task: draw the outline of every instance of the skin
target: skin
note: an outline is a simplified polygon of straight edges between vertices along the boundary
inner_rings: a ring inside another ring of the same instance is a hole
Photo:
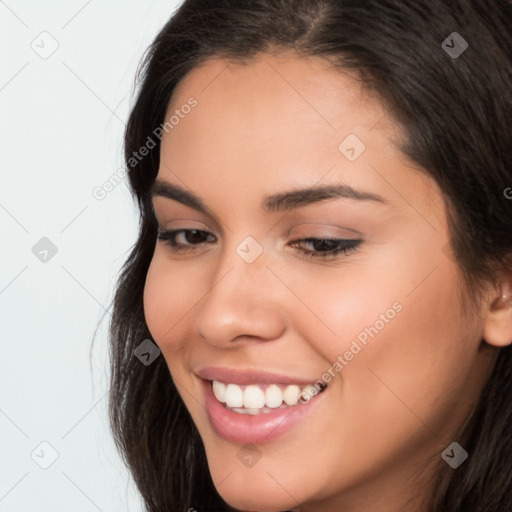
[[[421,510],[421,499],[430,495],[430,479],[444,463],[440,456],[470,413],[489,374],[498,347],[512,338],[509,308],[505,312],[495,301],[504,291],[491,286],[479,309],[466,317],[461,306],[461,283],[456,262],[447,255],[448,227],[443,196],[436,183],[404,157],[396,146],[402,135],[379,100],[362,91],[354,77],[334,69],[317,57],[307,58],[286,52],[262,55],[245,65],[214,58],[189,73],[180,83],[170,103],[166,119],[193,95],[199,104],[162,138],[159,178],[181,186],[199,196],[211,211],[208,215],[163,196],[153,198],[160,229],[200,229],[212,234],[201,243],[180,235],[177,239],[189,252],[173,253],[165,241],[157,241],[144,292],[144,306],[147,323],[203,440],[213,481],[224,500],[237,509],[256,511],[301,510],[310,512],[351,511],[380,512]],[[209,425],[197,370],[207,365],[275,372],[316,381],[348,350],[353,340],[397,302],[403,307],[329,383],[317,408],[290,432],[258,446],[262,458],[252,467],[247,467],[236,457],[241,445],[221,439]],[[342,183],[381,196],[387,203],[336,198],[286,212],[266,212],[260,207],[266,196],[305,187]],[[307,242],[295,242],[306,237],[363,239],[357,250],[328,259],[305,257],[298,248],[315,249]],[[367,148],[351,163],[337,148],[353,132]],[[243,260],[235,249],[249,235],[262,247],[263,253],[251,264]]]

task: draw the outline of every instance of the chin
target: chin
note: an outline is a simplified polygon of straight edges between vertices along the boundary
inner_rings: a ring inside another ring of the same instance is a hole
[[[299,506],[290,496],[282,496],[286,494],[282,489],[278,496],[274,497],[272,493],[268,493],[261,489],[258,490],[254,489],[251,493],[241,492],[239,490],[231,488],[221,489],[218,490],[223,499],[232,507],[242,512],[278,512],[291,511],[293,507]]]
[[[243,468],[226,465],[226,461],[219,458],[217,464],[210,464],[210,471],[213,479],[217,486],[217,491],[224,501],[237,510],[245,512],[276,512],[289,511],[298,506],[300,487],[286,489],[279,483],[278,476],[272,478],[272,472],[263,467]]]

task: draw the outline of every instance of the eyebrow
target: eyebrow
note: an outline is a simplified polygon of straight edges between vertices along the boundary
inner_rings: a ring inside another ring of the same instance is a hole
[[[298,189],[287,192],[275,194],[266,197],[262,204],[262,208],[268,212],[278,212],[291,210],[303,207],[326,200],[332,200],[341,198],[362,201],[372,201],[384,204],[388,204],[387,200],[376,194],[357,190],[346,184],[336,184],[317,187]],[[204,214],[211,215],[211,212],[201,199],[191,192],[177,185],[161,180],[155,180],[151,188],[150,193],[150,198],[161,197],[175,200]]]

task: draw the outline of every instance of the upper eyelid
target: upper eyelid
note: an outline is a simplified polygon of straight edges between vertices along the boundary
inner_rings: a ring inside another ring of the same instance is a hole
[[[329,235],[324,236],[320,235],[316,236],[312,235],[306,235],[292,238],[291,242],[306,242],[312,240],[324,240],[341,241],[356,242],[363,243],[363,238],[357,238],[333,236]],[[211,235],[217,238],[217,235],[208,230],[204,229],[188,228],[175,228],[171,229],[158,229],[157,235],[169,233],[175,234],[175,236],[181,233],[186,233],[192,231],[197,231]],[[206,241],[200,243],[210,243]],[[192,245],[200,245],[198,244],[189,244]]]
[[[179,205],[183,207],[190,208],[202,216],[204,215],[208,220],[209,223],[213,224],[216,229],[222,232],[222,228],[226,228],[228,231],[232,231],[230,227],[224,222],[222,222],[209,210],[204,211],[196,209],[184,203],[162,195],[154,195],[150,200],[150,206],[153,214],[160,224],[160,218],[157,212],[158,208],[157,209],[156,204],[162,199],[162,206],[158,207],[164,211],[166,210],[164,204],[168,203],[172,203]],[[189,219],[183,218],[181,219],[172,219],[175,220],[181,220],[193,222],[202,222],[194,219]],[[161,216],[162,217],[166,216],[163,213]]]
[[[364,235],[360,231],[346,227],[338,226],[337,225],[325,222],[301,222],[301,223],[288,230],[287,231],[286,235],[289,236],[292,229],[297,228],[306,229],[307,225],[308,229],[333,229],[351,232],[351,234],[332,234],[317,236],[306,235],[305,238],[311,237],[316,238],[325,238],[342,239],[356,237],[361,237]],[[215,235],[214,231],[204,223],[195,219],[180,218],[178,219],[172,219],[168,222],[177,222],[196,223],[200,225],[200,227],[187,225],[183,227],[162,228],[158,227],[159,231],[165,230],[170,231],[193,229],[197,229],[202,231],[206,231]],[[159,226],[165,224],[154,211],[155,218]],[[222,234],[222,229],[218,231]],[[274,230],[275,225],[271,230]]]
[[[190,230],[196,229],[211,232],[212,230],[204,223],[195,219],[179,218],[181,219],[172,219],[167,222],[183,222],[188,224],[184,227],[160,228],[160,227],[166,224],[163,218],[165,216],[159,217],[155,211],[155,218],[157,221],[159,228],[159,231],[174,231],[182,229],[186,230],[187,229],[192,229]],[[200,226],[195,226],[190,224],[190,223],[194,224],[198,224]]]

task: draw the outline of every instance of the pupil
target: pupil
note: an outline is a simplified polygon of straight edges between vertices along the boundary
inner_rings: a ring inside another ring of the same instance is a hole
[[[318,240],[313,243],[316,251],[317,250],[321,251],[323,250],[328,251],[332,249],[336,248],[336,242],[331,240]]]
[[[193,230],[188,233],[189,242],[193,243],[196,242],[200,242],[202,241],[201,232],[200,230]]]

